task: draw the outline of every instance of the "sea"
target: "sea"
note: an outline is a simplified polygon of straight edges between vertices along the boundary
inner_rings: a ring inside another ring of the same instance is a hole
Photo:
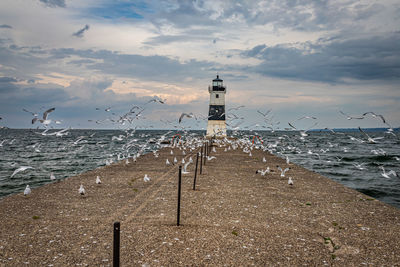
[[[46,131],[35,129],[0,129],[0,198],[23,191],[28,183],[32,189],[51,182],[50,177],[51,172],[57,179],[63,179],[139,154],[151,153],[163,146],[154,141],[160,138],[171,140],[174,135],[179,134],[184,138],[204,138],[205,131],[198,131],[178,132],[171,130],[88,130],[68,129],[56,135],[60,130],[50,130]],[[228,131],[228,135],[239,138],[265,149],[282,158],[316,172],[344,185],[396,207],[400,209],[400,177],[393,175],[383,176],[392,170],[400,176],[400,132],[391,133],[384,129],[374,129],[362,134],[358,129],[350,130],[341,130],[329,131],[323,130],[319,131],[315,130],[307,132],[306,136],[298,131]],[[13,173],[21,166],[32,167],[17,173]],[[371,138],[376,142],[368,142],[366,134]]]

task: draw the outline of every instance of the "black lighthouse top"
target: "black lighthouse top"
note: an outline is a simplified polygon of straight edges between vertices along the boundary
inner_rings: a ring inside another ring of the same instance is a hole
[[[215,91],[225,91],[225,87],[223,85],[223,80],[219,78],[219,76],[218,74],[216,79],[213,79],[212,86],[212,90]]]

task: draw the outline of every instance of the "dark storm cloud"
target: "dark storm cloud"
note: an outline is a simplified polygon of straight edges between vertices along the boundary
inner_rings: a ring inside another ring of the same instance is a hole
[[[89,30],[90,26],[86,24],[85,27],[74,33],[72,35],[79,38],[82,38],[85,32],[85,31]]]
[[[65,0],[40,0],[40,2],[44,3],[46,6],[51,7],[66,7]]]
[[[335,39],[327,43],[321,41],[314,44],[310,43],[304,44],[304,48],[296,48],[283,45],[279,45],[268,47],[265,45],[260,45],[242,53],[243,57],[254,57],[262,60],[262,63],[255,67],[248,68],[248,71],[254,71],[262,74],[268,76],[293,79],[321,81],[330,83],[340,81],[341,79],[350,78],[362,80],[369,80],[376,79],[380,80],[391,79],[400,79],[400,37],[400,33],[395,33],[390,36],[377,36],[368,38],[348,40]]]
[[[0,28],[8,29],[12,29],[12,26],[6,24],[2,24],[1,26],[0,24]]]

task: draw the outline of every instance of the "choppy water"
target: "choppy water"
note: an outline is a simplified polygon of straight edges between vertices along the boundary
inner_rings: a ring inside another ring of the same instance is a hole
[[[57,179],[63,179],[105,165],[107,161],[121,159],[128,156],[132,156],[138,152],[149,152],[161,146],[149,141],[153,138],[157,139],[166,134],[166,139],[170,139],[175,133],[161,130],[144,131],[100,130],[69,130],[67,135],[62,137],[41,135],[42,130],[25,130],[1,129],[0,134],[0,197],[15,193],[22,192],[27,183],[33,188],[51,182],[49,176],[52,171]],[[263,146],[267,147],[275,154],[283,158],[288,157],[290,161],[328,177],[338,182],[385,202],[400,208],[400,178],[393,176],[389,179],[383,177],[380,165],[384,167],[386,171],[393,170],[400,175],[400,142],[398,138],[380,131],[368,133],[372,138],[383,137],[374,144],[367,143],[363,135],[357,131],[334,134],[330,132],[311,132],[303,140],[298,132],[248,132],[240,132],[237,136],[250,139],[254,135],[259,135],[263,142]],[[30,166],[34,168],[18,173],[11,178],[14,171],[21,166]],[[206,133],[202,131],[193,131],[188,133],[193,137],[201,137]],[[361,164],[361,171],[356,164]]]

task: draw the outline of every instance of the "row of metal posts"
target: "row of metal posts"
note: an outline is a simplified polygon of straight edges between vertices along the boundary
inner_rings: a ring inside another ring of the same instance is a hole
[[[113,266],[115,267],[119,267],[120,265],[120,222],[115,222],[114,225],[113,259]],[[206,160],[209,154],[209,150],[210,148],[207,141],[201,148],[201,153],[197,152],[195,171],[194,178],[193,186],[193,190],[195,190],[196,184],[197,173],[199,156],[200,154],[200,174],[202,174],[203,159],[204,157],[204,165],[206,165]],[[180,224],[180,212],[181,190],[181,180],[182,166],[179,166],[178,179],[178,186],[177,221],[177,226],[181,225]],[[204,156],[203,153],[203,148],[204,150]]]

